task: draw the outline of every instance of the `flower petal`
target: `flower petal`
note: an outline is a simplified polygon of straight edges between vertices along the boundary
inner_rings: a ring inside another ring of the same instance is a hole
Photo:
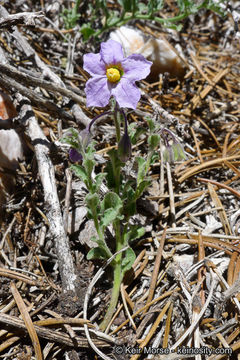
[[[83,69],[93,76],[96,75],[105,75],[106,73],[105,65],[101,58],[100,54],[88,53],[83,56]]]
[[[140,90],[137,87],[134,83],[132,83],[127,79],[123,77],[122,77],[119,83],[111,90],[111,94],[115,97],[117,102],[121,108],[125,108],[123,107],[129,108],[136,109],[138,101],[140,100],[141,94]]]
[[[116,64],[121,62],[124,58],[123,50],[121,44],[111,39],[106,42],[102,42],[101,44],[101,48],[100,53],[102,59],[106,65]]]
[[[132,54],[121,62],[122,67],[124,71],[124,73],[123,77],[128,79],[131,81],[137,81],[145,78],[149,75],[152,63],[152,62],[148,61],[140,54]]]
[[[87,99],[87,106],[95,106],[104,107],[108,104],[111,93],[109,88],[107,78],[102,76],[95,76],[87,81],[85,89],[85,91]]]

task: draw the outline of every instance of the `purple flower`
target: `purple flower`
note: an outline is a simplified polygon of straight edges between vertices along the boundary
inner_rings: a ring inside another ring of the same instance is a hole
[[[135,84],[136,81],[146,78],[150,72],[152,62],[147,61],[141,54],[133,54],[126,58],[124,58],[122,47],[119,43],[113,40],[109,40],[106,42],[102,42],[100,53],[96,54],[93,53],[85,54],[83,58],[84,63],[83,67],[92,77],[87,81],[85,90],[87,99],[87,106],[96,106],[103,107],[107,105],[111,96],[114,96],[120,108],[125,107],[135,109],[140,98],[141,93]]]
[[[69,157],[72,162],[77,162],[82,161],[83,158],[81,154],[74,148],[70,148],[69,153]]]

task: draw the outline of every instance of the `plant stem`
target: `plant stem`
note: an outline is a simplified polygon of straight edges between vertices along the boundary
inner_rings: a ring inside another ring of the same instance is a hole
[[[100,325],[100,330],[104,331],[110,322],[115,311],[116,306],[118,301],[120,291],[120,287],[122,278],[121,273],[121,263],[122,253],[121,253],[116,256],[116,263],[114,271],[114,279],[111,297],[110,303],[107,311],[105,315],[104,319]]]
[[[78,15],[78,9],[80,5],[81,0],[76,0],[76,2],[73,9],[73,14],[76,18]]]
[[[100,325],[100,330],[104,331],[110,322],[115,311],[119,296],[121,283],[122,279],[122,265],[121,267],[122,259],[122,252],[118,254],[117,254],[115,259],[114,272],[113,286],[112,291],[110,303],[108,309],[102,322]],[[120,229],[120,221],[116,220],[114,225],[116,237],[116,251],[120,251],[123,247]]]
[[[122,251],[116,255],[115,260],[112,264],[114,268],[114,272],[113,285],[110,303],[108,307],[107,311],[101,324],[100,325],[100,329],[104,332],[110,322],[115,311],[119,296],[121,283],[122,279]],[[116,252],[120,251],[123,247],[124,237],[121,233],[121,229],[120,220],[116,219],[113,223],[115,233],[116,243]],[[119,195],[120,189],[120,180],[121,166],[118,164],[116,164],[115,157],[111,158],[112,162],[113,170],[115,181],[115,193]],[[121,135],[120,128],[120,123],[118,117],[118,112],[122,113],[117,104],[115,103],[113,116],[114,118],[116,133],[116,139],[119,144]],[[125,118],[125,131],[127,128],[126,115],[122,112]]]
[[[190,14],[188,13],[185,13],[181,14],[171,18],[165,18],[167,19],[157,17],[153,17],[153,18],[149,15],[135,14],[134,17],[135,20],[153,20],[161,24],[170,23],[174,23],[184,19],[185,18]],[[126,24],[128,22],[133,19],[133,18],[132,14],[131,16],[124,16],[122,20],[122,18],[118,19],[109,26],[110,25],[106,25],[97,31],[92,35],[95,37],[97,37],[105,31],[111,28],[118,27],[119,27]]]
[[[119,143],[121,136],[120,127],[118,117],[118,106],[116,102],[115,106],[114,111],[113,115],[114,113],[114,121],[116,133],[116,137],[117,143]]]
[[[95,121],[101,117],[112,113],[112,111],[107,111],[105,112],[104,112],[100,114],[93,118],[87,127],[87,129],[90,133],[91,129],[91,128]]]

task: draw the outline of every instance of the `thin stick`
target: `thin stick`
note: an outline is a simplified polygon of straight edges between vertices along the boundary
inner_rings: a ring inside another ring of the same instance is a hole
[[[199,314],[195,319],[195,320],[187,330],[180,338],[170,349],[170,351],[174,350],[179,346],[180,346],[185,339],[192,333],[202,317],[208,306],[213,295],[213,292],[215,288],[218,281],[215,276],[214,278],[213,276],[213,272],[211,268],[210,267],[210,272],[212,280],[211,287],[209,293],[209,294],[203,307]]]
[[[19,310],[21,314],[23,319],[29,335],[32,341],[33,346],[35,351],[36,359],[37,360],[41,360],[43,359],[40,345],[37,333],[34,327],[26,306],[20,294],[17,289],[16,285],[12,282],[10,286],[11,290]]]
[[[137,330],[137,328],[132,318],[128,308],[127,303],[125,296],[125,293],[124,286],[125,285],[121,284],[121,295],[123,302],[124,308],[126,312],[130,322],[132,325],[135,331]]]
[[[160,245],[158,249],[154,265],[153,273],[152,274],[151,281],[150,285],[149,292],[146,304],[147,305],[150,303],[153,298],[154,293],[156,285],[159,272],[159,270],[161,262],[162,252],[163,250],[166,237],[166,231],[167,229],[165,228],[160,241]],[[149,307],[148,305],[143,313],[144,314],[146,313]]]
[[[72,172],[70,169],[66,169],[65,174],[66,174],[67,184],[66,189],[65,202],[63,218],[64,224],[65,233],[67,234],[68,230],[68,226],[69,210],[71,198],[72,182]]]
[[[168,162],[166,163],[167,171],[168,186],[169,192],[169,199],[170,209],[170,213],[172,217],[172,227],[175,228],[176,226],[176,216],[174,198],[173,187],[172,182],[171,169],[169,164]]]

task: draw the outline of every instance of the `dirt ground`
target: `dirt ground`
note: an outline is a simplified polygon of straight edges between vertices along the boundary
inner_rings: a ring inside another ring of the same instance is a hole
[[[128,111],[129,124],[143,130],[133,149],[132,157],[124,169],[125,175],[135,177],[135,156],[146,157],[148,130],[146,118],[150,117],[176,135],[186,154],[185,159],[173,162],[162,161],[162,147],[158,148],[159,159],[149,169],[151,184],[138,202],[134,222],[146,228],[145,236],[131,244],[137,257],[131,270],[125,276],[116,312],[110,326],[104,334],[98,329],[110,299],[112,283],[111,271],[107,267],[98,280],[93,277],[105,266],[103,261],[85,259],[92,245],[93,223],[88,219],[84,199],[86,192],[82,183],[69,169],[70,164],[67,147],[60,140],[65,130],[71,127],[81,130],[103,110],[99,108],[87,108],[84,87],[89,76],[83,69],[83,55],[89,52],[99,52],[101,42],[107,40],[112,30],[104,32],[96,39],[91,38],[84,42],[78,28],[91,17],[85,1],[81,3],[79,20],[74,28],[66,29],[61,12],[72,2],[43,0],[28,1],[1,1],[0,10],[0,85],[7,114],[0,108],[0,211],[1,221],[0,248],[0,359],[62,359],[131,359],[239,359],[240,347],[240,285],[239,281],[240,263],[240,103],[240,32],[237,13],[240,9],[240,1],[230,1],[228,13],[224,18],[206,9],[183,20],[181,31],[164,28],[153,21],[132,20],[126,25],[143,32],[145,41],[152,39],[163,39],[176,55],[177,61],[169,68],[160,70],[157,64],[150,77],[140,82],[142,96],[136,111]],[[97,172],[103,171],[109,149],[116,145],[112,117],[106,117],[94,126],[94,139],[96,143]],[[176,15],[176,2],[169,0],[161,12],[161,16]],[[119,12],[118,3],[110,0],[107,5]],[[95,28],[101,27],[101,18],[94,21]],[[8,102],[4,94],[8,94],[14,104]],[[9,16],[29,12],[18,17]]]

